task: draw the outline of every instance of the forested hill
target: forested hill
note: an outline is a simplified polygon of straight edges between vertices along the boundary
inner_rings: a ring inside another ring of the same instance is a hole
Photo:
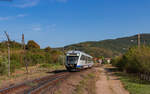
[[[92,55],[95,56],[100,57],[98,56],[112,57],[116,55],[122,54],[123,53],[127,51],[127,49],[133,46],[136,46],[137,44],[137,35],[134,35],[134,36],[119,38],[115,39],[111,39],[100,41],[94,41],[84,42],[76,44],[72,44],[72,45],[65,46],[65,49],[69,50],[69,49],[73,50],[74,49],[83,51]],[[141,34],[141,45],[150,45],[150,34]]]

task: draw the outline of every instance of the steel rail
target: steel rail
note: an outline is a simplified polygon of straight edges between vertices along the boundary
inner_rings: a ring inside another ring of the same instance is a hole
[[[5,88],[0,90],[0,94],[6,94],[11,92],[12,94],[12,92],[18,90],[16,89],[20,89],[24,87],[27,89],[33,88],[31,89],[36,88],[38,87],[36,87],[32,87],[27,84],[30,83],[35,83],[38,85],[36,86],[40,86],[45,83],[53,79],[55,79],[59,76],[60,78],[60,75],[63,75],[67,73],[59,73],[57,74],[48,76],[39,78],[32,80],[24,82],[23,83],[8,87],[9,88]],[[24,91],[25,91],[25,90],[24,89]]]
[[[41,84],[41,85],[36,87],[36,88],[33,89],[28,91],[26,94],[38,94],[36,93],[44,94],[39,92],[45,92],[48,88],[49,89],[55,87],[54,83],[56,82],[56,83],[60,81],[68,75],[68,73],[66,74],[64,74],[56,77],[48,80],[42,83]],[[44,91],[44,90],[45,90],[45,91]]]

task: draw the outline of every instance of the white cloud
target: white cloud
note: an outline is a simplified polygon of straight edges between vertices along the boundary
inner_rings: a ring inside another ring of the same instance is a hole
[[[51,2],[56,2],[65,3],[70,0],[48,0]]]
[[[7,6],[11,7],[24,8],[33,7],[38,5],[41,1],[46,2],[50,2],[48,1],[52,2],[56,2],[65,3],[70,0],[14,0],[13,3],[14,4],[9,5],[11,4],[7,4],[3,5],[5,4],[0,4],[0,6]]]
[[[0,17],[0,21],[10,20],[13,19],[18,18],[22,18],[28,15],[25,14],[19,14],[15,16],[12,16]]]
[[[41,27],[34,27],[33,30],[36,31],[41,31]]]
[[[52,24],[47,26],[46,27],[46,31],[52,31],[52,32],[56,31],[56,24]]]
[[[55,0],[58,2],[67,2],[69,0]]]
[[[15,17],[24,17],[28,15],[25,14],[19,14]]]
[[[42,28],[41,24],[32,24],[31,26],[33,27],[31,27],[33,31],[41,31],[42,29]]]
[[[41,1],[39,0],[19,0],[16,2],[18,3],[13,6],[16,7],[21,8],[32,7],[38,5],[38,3]]]
[[[34,24],[30,25],[32,30],[35,31],[49,32],[52,32],[56,31],[56,24],[45,25],[39,24]]]
[[[0,21],[8,20],[12,17],[0,17]]]

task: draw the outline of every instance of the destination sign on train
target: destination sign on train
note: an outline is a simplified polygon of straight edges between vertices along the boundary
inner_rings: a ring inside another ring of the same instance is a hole
[[[70,53],[66,55],[74,56],[77,56],[79,54],[75,53]]]

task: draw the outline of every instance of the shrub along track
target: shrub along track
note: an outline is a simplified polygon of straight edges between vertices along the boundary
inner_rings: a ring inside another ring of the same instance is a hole
[[[30,81],[29,81],[16,85],[6,88],[0,90],[0,94],[39,94],[43,93],[48,90],[52,93],[53,93],[57,85],[57,83],[58,83],[63,80],[71,74],[72,73],[67,72],[63,72],[61,73],[57,73],[57,74],[44,77],[40,78]]]

